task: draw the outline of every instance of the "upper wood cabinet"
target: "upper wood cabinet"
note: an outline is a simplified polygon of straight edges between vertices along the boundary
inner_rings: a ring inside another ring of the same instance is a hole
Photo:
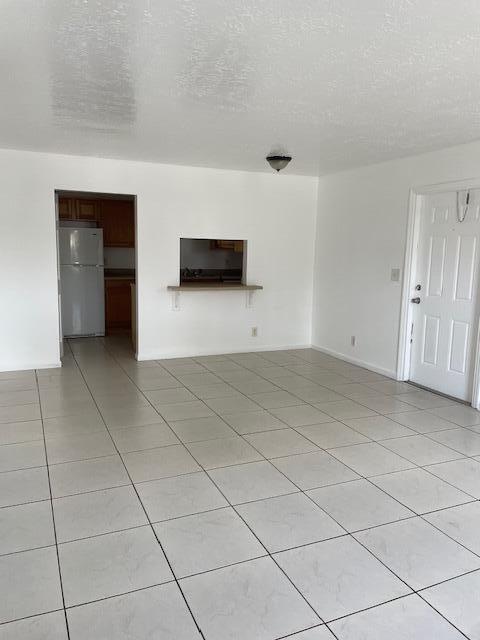
[[[99,199],[91,199],[60,197],[58,201],[59,209],[59,219],[64,220],[89,220],[96,221],[98,226],[103,229],[104,247],[135,247],[135,225],[134,204],[132,200]]]
[[[58,201],[59,213],[59,219],[76,219],[75,200],[76,199],[59,197]]]
[[[99,200],[85,200],[82,198],[58,198],[58,215],[61,220],[97,220],[99,211]]]
[[[76,202],[76,212],[77,214],[76,218],[80,220],[97,220],[99,211],[99,207],[100,201],[96,200],[90,200],[78,199]]]
[[[101,212],[99,222],[99,226],[103,226],[104,247],[135,247],[135,228],[134,205],[132,201],[112,200],[103,200],[101,203]]]
[[[97,220],[99,211],[99,205],[100,201],[93,199],[89,200],[85,199],[59,197],[59,219],[80,220]]]

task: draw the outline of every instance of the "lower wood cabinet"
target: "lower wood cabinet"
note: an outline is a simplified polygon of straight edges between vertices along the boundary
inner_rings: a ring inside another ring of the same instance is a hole
[[[130,333],[132,329],[131,319],[132,315],[131,304],[131,285],[135,279],[114,279],[106,277],[105,282],[105,318],[106,334],[123,333]]]

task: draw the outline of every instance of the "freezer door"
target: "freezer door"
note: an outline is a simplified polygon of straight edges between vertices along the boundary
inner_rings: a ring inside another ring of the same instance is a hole
[[[103,265],[103,230],[96,228],[77,228],[59,227],[59,233],[60,265],[67,265],[76,264],[87,265]]]
[[[61,295],[63,336],[105,335],[104,289],[104,272],[103,267],[64,265],[61,268]]]

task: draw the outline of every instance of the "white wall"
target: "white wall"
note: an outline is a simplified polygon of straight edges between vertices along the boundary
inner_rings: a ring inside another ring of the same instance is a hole
[[[324,177],[319,180],[312,334],[313,344],[334,354],[355,360],[393,376],[396,368],[401,296],[401,284],[389,281],[391,267],[403,267],[406,237],[409,192],[412,187],[430,185],[480,176],[480,143],[472,143],[436,152],[361,168]],[[351,335],[356,335],[356,347],[350,347]]]
[[[309,344],[311,339],[313,255],[317,179],[284,174],[250,173],[2,150],[0,154],[0,267],[1,289],[0,338],[0,371],[55,365],[59,360],[57,303],[54,189],[133,194],[137,196],[137,267],[139,314],[139,357],[143,359],[216,352],[280,347]],[[247,310],[243,292],[194,292],[181,294],[181,311],[173,312],[166,285],[179,283],[179,237],[244,238],[248,240],[248,282],[263,284],[265,291],[254,294],[254,307]],[[250,338],[251,326],[258,326],[258,338]]]

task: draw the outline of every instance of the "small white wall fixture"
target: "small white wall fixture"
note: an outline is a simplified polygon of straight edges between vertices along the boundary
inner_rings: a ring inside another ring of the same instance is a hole
[[[166,288],[171,292],[172,298],[172,311],[180,311],[181,307],[180,302],[180,292],[187,293],[213,291],[219,293],[226,291],[230,292],[235,291],[241,291],[245,293],[245,308],[249,309],[253,307],[253,301],[254,293],[263,289],[263,286],[259,285],[241,285],[205,286],[171,285]]]
[[[410,300],[415,294],[416,275],[417,271],[418,245],[420,229],[422,202],[422,196],[449,191],[460,191],[480,188],[480,178],[470,178],[465,180],[413,187],[410,191],[404,269],[404,278],[403,282],[397,364],[397,381],[408,381],[410,377],[411,345],[411,336],[413,325],[413,310]],[[471,404],[475,409],[480,410],[480,325],[477,311],[477,333],[476,340],[472,343],[474,366],[472,385]]]

